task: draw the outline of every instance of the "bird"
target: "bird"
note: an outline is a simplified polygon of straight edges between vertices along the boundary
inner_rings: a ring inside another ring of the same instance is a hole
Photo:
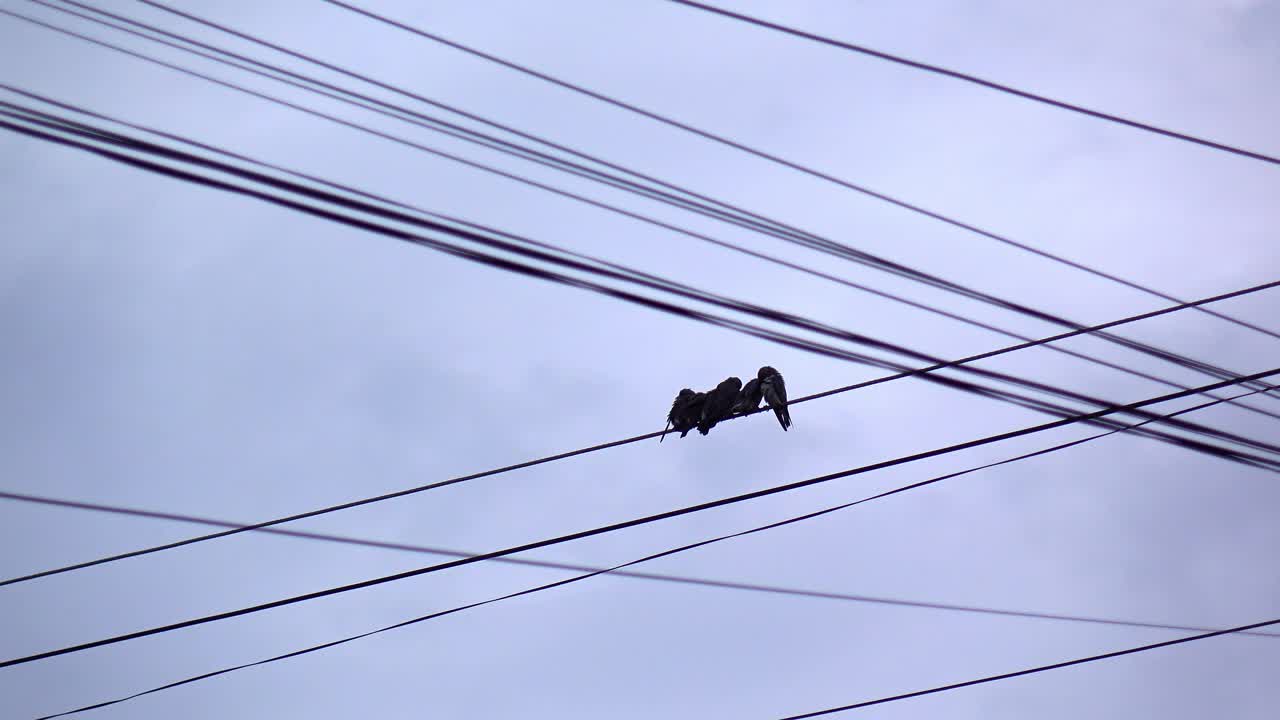
[[[792,423],[787,406],[787,395],[783,376],[775,369],[769,366],[763,366],[758,371],[757,378],[760,383],[760,388],[764,399],[773,410],[783,430],[788,430]]]
[[[707,435],[712,428],[721,420],[726,418],[730,414],[742,387],[740,378],[731,376],[718,384],[716,388],[706,393],[706,397],[702,407],[700,420],[696,426],[702,435]]]
[[[702,404],[705,398],[705,393],[696,392],[688,388],[683,388],[673,402],[667,418],[668,427],[663,431],[660,442],[664,439],[668,428],[680,432],[682,438],[700,421]]]
[[[732,409],[733,413],[744,413],[752,411],[758,408],[761,402],[762,398],[761,384],[759,378],[752,378],[745,384]]]

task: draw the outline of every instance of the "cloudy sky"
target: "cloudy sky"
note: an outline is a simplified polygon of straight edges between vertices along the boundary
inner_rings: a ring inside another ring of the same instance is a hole
[[[795,397],[871,378],[881,373],[526,278],[7,133],[0,134],[0,490],[253,522],[659,429],[674,392],[775,365]],[[377,2],[377,9],[426,29],[1189,300],[1277,279],[1280,168],[1071,114],[654,0],[484,2]],[[1176,637],[1175,631],[1013,618],[602,577],[95,711],[96,718],[354,717],[778,717]],[[911,600],[1188,625],[1229,626],[1280,617],[1275,477],[1142,438],[1115,437],[649,564],[647,571]],[[0,81],[360,187],[949,358],[1008,345],[1009,339],[745,257],[2,17]],[[403,87],[965,284],[1092,324],[1158,308],[1166,303],[601,104],[313,0],[262,3],[174,1],[176,5]],[[1264,153],[1280,154],[1280,2],[1087,3],[734,1],[735,9]],[[910,379],[797,406],[789,434],[764,414],[676,442],[636,444],[298,523],[297,528],[481,552],[818,475],[1042,422],[1044,415]],[[9,658],[432,564],[432,556],[251,534],[0,588],[0,657]],[[485,563],[0,671],[0,703],[7,719],[52,713],[565,577],[558,571]],[[1272,717],[1280,639],[1232,636],[859,711],[871,718]],[[462,155],[1026,335],[1052,335],[1054,327],[673,210],[101,29],[20,0],[0,4]],[[609,565],[1092,433],[1069,428],[548,549],[533,558]],[[8,503],[0,505],[0,578],[201,534],[199,526]],[[1184,311],[1125,329],[1127,335],[1244,373],[1274,367],[1276,339]],[[985,365],[1126,403],[1168,392],[1168,387],[1037,348]],[[298,69],[295,62],[135,3],[111,3],[117,12]],[[1213,380],[1089,338],[1066,346],[1188,385]],[[1275,438],[1274,419],[1221,405],[1190,418],[1261,438]],[[1218,309],[1280,331],[1274,291],[1224,303]]]

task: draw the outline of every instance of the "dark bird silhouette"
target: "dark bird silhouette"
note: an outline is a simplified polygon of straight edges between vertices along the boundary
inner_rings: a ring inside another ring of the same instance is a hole
[[[738,377],[730,377],[723,381],[714,389],[706,393],[706,398],[702,407],[701,416],[697,426],[700,433],[706,435],[717,423],[730,415],[743,384]]]
[[[792,423],[787,406],[787,395],[783,376],[776,370],[769,366],[764,366],[759,369],[757,377],[760,383],[760,388],[764,399],[773,410],[780,424],[784,431],[788,430]]]
[[[689,431],[695,427],[701,418],[701,408],[707,394],[698,392],[685,388],[680,391],[674,400],[667,418],[668,428],[680,432],[682,437],[686,436]],[[659,442],[665,439],[666,430],[665,428]]]
[[[732,409],[732,412],[739,413],[749,412],[758,408],[762,399],[761,381],[757,378],[751,378],[743,387]]]

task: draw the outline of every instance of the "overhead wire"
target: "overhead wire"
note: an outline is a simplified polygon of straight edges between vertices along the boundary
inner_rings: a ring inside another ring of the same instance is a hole
[[[1066,327],[1082,327],[1078,323],[980,292],[900,265],[781,224],[776,221],[752,215],[741,209],[716,201],[712,201],[746,217],[750,215],[745,221],[741,218],[725,217],[722,212],[704,206],[700,208],[686,200],[661,193],[657,196],[645,193],[651,190],[623,178],[610,177],[592,169],[581,166],[525,148],[521,148],[518,156],[594,179],[614,187],[618,187],[643,194],[649,197],[718,219],[790,242],[797,242],[853,261],[971,298]],[[704,241],[812,275],[872,293],[991,330],[1016,337],[1022,336],[980,323],[958,317],[952,313],[927,306],[863,286],[829,274],[811,269],[658,220],[515,175],[464,159],[457,156],[413,143],[299,106],[198,73],[90,38],[12,13],[6,13],[82,39],[115,50],[229,87],[358,129],[364,130],[394,141],[455,161],[560,195]],[[419,125],[413,118],[426,122],[428,128],[464,139],[471,135],[485,138],[480,144],[493,147],[490,143],[497,143],[502,146],[495,148],[502,152],[519,147],[490,136],[484,136],[471,130],[420,114],[410,109],[390,104],[375,98],[311,78],[278,66],[272,65],[204,43],[73,0],[61,0],[66,4],[81,8],[158,33],[277,72],[315,84],[333,91],[358,98],[354,101],[284,79],[179,45],[151,37],[145,34],[92,17],[50,4],[44,0],[28,0],[35,4],[53,8],[65,13],[173,47],[225,64],[333,98]],[[179,10],[148,0],[140,0],[148,4],[187,19],[286,54],[397,93],[518,135],[612,168],[616,168],[628,173],[676,189],[683,194],[696,195],[690,191],[638,173],[567,147],[521,131],[417,94],[406,91],[369,77],[311,57]],[[1124,338],[1103,335],[1104,338],[1130,348],[1219,378],[1234,377],[1233,371],[1217,367]],[[1175,387],[1183,388],[1187,386],[1072,351],[1057,349],[1062,352],[1131,374],[1142,376]],[[375,107],[369,107],[370,102],[412,117],[406,118]],[[1252,411],[1275,417],[1275,413],[1247,406]],[[447,125],[452,130],[441,130],[437,125]],[[530,157],[520,153],[533,153],[539,157]]]
[[[495,171],[502,176],[562,195],[636,219],[691,236],[758,258],[898,302],[1010,337],[1028,341],[1030,337],[981,322],[935,307],[921,303],[758,252],[641,215],[607,205],[586,197],[564,191],[500,171]],[[426,210],[365,192],[277,166],[260,162],[236,153],[232,153],[169,133],[165,133],[90,111],[5,84],[0,86],[18,94],[80,113],[108,120],[195,146],[290,174],[407,209],[490,232],[497,232],[507,237],[526,242],[533,241],[457,218]],[[1186,389],[1187,385],[1065,348],[1054,346],[1046,346],[1051,350],[1169,386]],[[1280,420],[1280,414],[1242,403],[1236,403],[1239,408]],[[446,158],[474,165],[469,161],[445,153]],[[256,92],[238,88],[256,96],[265,97]],[[212,78],[197,74],[202,78],[225,84]],[[288,103],[283,103],[293,108],[307,110]],[[550,246],[540,243],[533,243],[545,248]],[[46,4],[41,0],[31,0],[39,4]],[[419,149],[425,149],[412,143],[407,143]],[[329,120],[337,119],[320,113]],[[478,166],[482,169],[494,170],[485,166]],[[79,17],[92,19],[74,12]],[[591,259],[602,263],[597,257]]]
[[[1279,166],[1280,158],[1212,140],[1156,126],[1151,124],[1088,108],[1008,85],[937,65],[914,60],[748,15],[693,0],[667,0],[673,3],[822,44],[961,81],[1027,100],[1154,134]],[[339,5],[336,0],[324,0]]]
[[[799,720],[827,715],[969,687],[1074,666],[1221,636],[1237,634],[1280,624],[1280,618],[1277,618],[1160,642],[1054,663],[916,691],[790,716],[780,720]]]
[[[855,506],[986,469],[1044,455],[1129,430],[1154,421],[1146,419],[1132,425],[1120,427],[1104,433],[1075,440],[1012,457],[902,486],[864,498],[762,525],[669,549],[604,569],[594,569],[584,574],[427,614],[369,631],[263,659],[196,675],[126,696],[42,717],[37,720],[49,720],[122,703],[144,696],[237,671],[296,657],[452,614],[578,582],[607,573],[615,573],[646,562],[733,539],[782,527],[838,512]],[[1221,398],[1169,414],[1183,414],[1222,403]],[[1207,634],[1230,632],[1246,632],[1260,628],[1246,627],[1223,631],[1211,631]],[[1246,395],[1264,391],[1251,390]]]
[[[240,154],[233,154],[202,143],[187,140],[178,136],[173,136],[172,133],[164,133],[165,137],[175,138],[189,145],[211,150],[225,156],[248,161],[264,167],[280,170],[295,177],[300,177],[308,179],[313,182],[319,182],[325,184],[329,187],[340,188],[345,191],[357,193],[362,196],[396,205],[400,208],[413,210],[437,219],[444,219],[450,222],[459,223],[475,229],[480,229],[485,232],[491,232],[500,234],[504,237],[523,242],[546,249],[551,249],[559,251],[564,251],[555,246],[551,246],[546,243],[530,240],[530,238],[519,236],[482,225],[451,217],[431,211],[418,209],[412,206],[404,204],[365,192],[359,191],[354,188],[340,184],[327,181],[290,170],[278,167],[277,165],[264,164]],[[613,269],[620,269],[624,272],[635,274],[646,279],[660,279],[651,274],[645,273],[636,273],[632,270],[620,265],[610,263],[606,263],[602,260],[587,255],[569,253],[579,259],[587,259],[596,263],[601,263],[607,265]],[[1127,372],[1138,375],[1145,378],[1150,379],[1181,389],[1188,389],[1183,384],[1160,378],[1133,370],[1126,369],[1121,366],[1116,366],[1117,369],[1123,369]],[[36,97],[42,101],[49,102],[55,102],[56,105],[67,107],[68,105],[63,102],[53,101],[29,92],[0,83],[0,88],[4,88],[21,95],[29,97]],[[933,357],[921,354],[916,354],[912,351],[906,351],[900,347],[890,347],[884,346],[882,342],[880,346],[883,350],[890,350],[894,352],[904,352],[915,359],[922,359],[932,361],[937,361],[936,357]],[[1260,409],[1247,405],[1233,404],[1263,415],[1272,416],[1272,418],[1277,418],[1275,414],[1269,411]],[[1080,395],[1068,396],[1076,400],[1080,400],[1092,402],[1097,405],[1106,405],[1107,401],[1099,401],[1095,398]],[[78,129],[90,129],[98,136],[102,135],[101,129],[87,127],[82,123],[73,123]],[[58,118],[46,113],[39,116],[46,119],[55,119],[62,123],[70,123],[69,120]],[[1021,340],[1029,340],[1031,339],[1015,333],[1006,333],[1013,337],[1017,337]],[[1112,366],[1116,365],[1099,360],[1092,360],[1103,365]],[[4,104],[0,101],[0,105],[7,106],[11,108],[19,108],[19,106],[11,104]],[[72,108],[80,113],[91,114],[83,110]],[[1044,389],[1044,386],[1026,386],[1024,387],[1033,387],[1037,389]],[[105,115],[94,113],[90,113],[104,119]],[[22,109],[28,113],[32,113],[32,110],[26,109]],[[1091,360],[1088,356],[1082,356],[1084,359]],[[1069,351],[1069,354],[1079,356],[1079,355]],[[1055,348],[1055,346],[1049,346],[1048,347]]]
[[[834,355],[832,356],[844,357],[844,359],[855,359],[859,361],[874,361],[874,359],[870,359],[866,356],[862,356],[854,357],[847,355]],[[153,150],[164,150],[162,149],[157,149],[157,147],[152,147],[150,145],[146,145],[146,143],[137,143],[137,141],[129,141],[127,142],[132,143],[131,147],[149,147]],[[104,131],[95,131],[92,136],[96,138],[103,138],[107,136],[104,135]],[[1078,333],[1065,333],[1054,337],[1061,338],[1070,337],[1074,334],[1080,334]],[[257,176],[257,174],[248,174],[248,177],[254,177],[252,178],[262,179],[261,176]],[[944,368],[951,365],[947,363],[937,364],[940,368]],[[424,226],[435,229],[436,225],[429,224]],[[1097,332],[1097,327],[1089,329],[1089,332]],[[1155,314],[1148,314],[1145,316],[1155,316]],[[891,365],[886,365],[882,364],[878,366],[893,366]],[[1105,327],[1112,327],[1112,325],[1105,325]],[[1039,345],[1039,343],[1032,343],[1032,345]],[[654,275],[648,275],[651,279]],[[125,142],[125,140],[118,140],[121,142]],[[206,165],[211,164],[206,161]],[[1097,402],[1101,402],[1102,401],[1093,400]],[[404,219],[398,217],[396,219]],[[401,236],[402,240],[405,239]],[[218,167],[222,167],[219,164]],[[294,190],[298,190],[295,187]],[[84,132],[88,131],[81,131]],[[409,239],[412,240],[412,238]]]
[[[590,159],[594,162],[603,163],[600,159],[577,152],[562,145],[556,145],[545,140],[514,129],[507,125],[498,124],[474,114],[464,112],[456,108],[346,69],[226,26],[174,8],[155,0],[137,0],[146,5],[288,55],[372,84],[408,97],[446,109],[472,119],[568,152]],[[824,246],[847,253],[853,253],[852,257],[879,269],[945,289],[989,302],[996,301],[999,306],[1017,310],[1017,305],[983,293],[979,293],[947,281],[825,239],[820,239]],[[1216,367],[1123,338],[1107,338],[1121,342],[1126,346],[1180,364],[1190,363],[1202,371],[1219,378],[1235,377],[1236,372]],[[1037,312],[1033,316],[1069,327],[1076,325],[1070,321]],[[85,7],[89,6],[76,0],[60,0],[65,3]],[[790,232],[802,235],[809,235],[791,228],[785,228]],[[1280,333],[1275,333],[1275,337],[1280,339]],[[768,221],[776,225],[781,225],[775,221]]]
[[[797,588],[757,583],[666,574],[621,570],[608,572],[617,577],[784,596],[946,611],[1014,618],[1072,622],[1134,628],[1205,632],[1215,628],[1073,614],[1067,614],[917,600],[903,598]],[[275,527],[254,528],[245,523],[183,513],[160,511],[6,491],[0,491],[0,499],[35,505],[87,511],[110,515],[187,523],[229,529],[249,530],[276,536],[354,546],[458,558],[472,557],[478,553],[421,544],[367,539],[335,534]],[[526,567],[577,572],[606,572],[606,568],[563,562],[502,556],[490,562]],[[1241,634],[1280,639],[1280,634],[1263,632]]]
[[[469,230],[462,230],[304,186],[162,146],[94,128],[72,121],[57,122],[4,111],[0,113],[42,126],[192,164],[359,211],[437,231],[527,257],[664,292],[838,339],[928,362],[945,363],[941,358],[797,316],[704,291],[647,274],[626,274],[516,245]],[[275,197],[176,171],[172,167],[158,166],[149,169],[233,192],[237,192],[372,231],[421,244],[424,238]],[[926,380],[1058,415],[1073,411],[1038,399],[983,387],[945,376],[925,375]],[[1115,403],[1111,401],[1003,373],[965,365],[954,366],[961,371],[1104,407]],[[846,351],[774,332],[771,337],[775,342],[881,368],[905,371],[907,366],[868,355]],[[1182,429],[1279,454],[1280,448],[1270,443],[1183,421],[1168,421]],[[96,150],[100,155],[141,167],[136,159]],[[761,329],[733,326],[758,337]]]
[[[662,512],[445,562],[221,612],[0,661],[1,669],[229,619],[425,575],[482,561],[565,543],[808,487],[838,479],[854,476],[1065,426],[1133,408],[1157,404],[1193,395],[1199,391],[1223,388],[1280,374],[1280,367],[1229,380],[1216,382],[1193,391],[1181,391],[1022,428],[819,476]],[[938,481],[934,479],[883,493],[874,497],[883,497]],[[676,551],[667,551],[652,558],[669,555]],[[711,541],[704,541],[686,549],[706,544]]]
[[[594,287],[590,288],[621,299],[627,300],[675,314],[700,320],[748,333],[761,338],[776,342],[781,342],[795,347],[842,359],[853,359],[860,362],[875,362],[875,359],[852,355],[847,352],[825,346],[812,346],[789,336],[778,337],[764,333],[753,327],[742,327],[731,322],[722,325],[723,319],[714,317],[704,318],[693,311],[646,298],[640,298],[634,297],[630,294],[611,288]],[[1087,332],[1095,332],[1098,327],[1078,331],[1073,331],[1046,339],[1027,343],[985,353],[958,361],[949,361],[938,363],[924,369],[913,369],[901,370],[897,376],[889,376],[831,391],[813,396],[810,399],[866,386],[898,377],[906,377],[949,367],[959,366],[969,362],[997,355],[1017,349],[1034,346],[1062,339]],[[1202,443],[1175,436],[1162,436],[1157,439],[1176,443],[1196,450],[1239,461],[1243,460],[1255,464],[1260,463],[1269,467],[1274,467],[1274,461],[1254,456],[1247,456],[1238,452],[1229,452],[1214,446],[1206,446]],[[217,534],[213,536],[202,538],[197,538],[179,543],[158,547],[98,560],[71,567],[59,569],[36,575],[36,577],[57,573],[101,563],[170,548],[213,537],[225,535]],[[372,500],[361,501],[321,511],[325,512],[392,497],[397,497],[401,495],[450,484],[462,481],[457,479],[443,481],[407,491],[396,493]],[[1144,319],[1157,316],[1190,305],[1184,305],[1152,312],[1126,319],[1122,321],[1105,324],[1099,327],[1111,327],[1138,319]],[[1231,297],[1237,297],[1244,294],[1280,285],[1280,280],[1270,284],[1232,293],[1198,302],[1203,303],[1219,301]],[[378,226],[372,226],[375,230],[399,239],[406,239],[412,242],[418,242],[424,239],[407,233],[403,233]],[[603,447],[610,447],[625,443],[656,436],[660,433],[652,433],[652,434],[606,444],[592,449],[599,449]],[[366,229],[370,229],[370,224],[354,221],[335,216],[333,219]],[[553,279],[558,282],[562,280],[553,278],[544,274],[540,271],[536,272],[521,269],[517,271],[545,279]],[[958,386],[973,392],[974,390],[961,381],[954,380],[947,378],[944,384],[948,384],[954,387]],[[253,192],[245,192],[245,188],[225,187],[219,188],[235,192],[239,192],[257,197]],[[144,168],[172,174],[173,169],[159,168]],[[437,248],[452,254],[460,252],[455,248]],[[1001,394],[994,395],[1013,402],[1019,402],[1016,397],[1012,399]],[[299,519],[320,513],[308,513],[288,519]],[[113,158],[125,162],[135,163],[138,161],[127,158]],[[33,578],[27,577],[25,578],[15,578],[5,582],[17,582]],[[580,454],[579,451],[560,455],[554,458],[566,457],[576,454]],[[525,464],[516,467],[526,467],[546,460],[546,459]],[[980,394],[988,394],[993,391],[979,389]],[[202,182],[204,181],[183,176],[183,179]],[[499,471],[489,471],[478,476],[493,474]],[[1061,410],[1048,409],[1055,414],[1061,414]],[[480,260],[488,264],[493,264],[491,259]],[[1034,409],[1045,410],[1044,407],[1027,406]],[[497,262],[497,266],[505,269],[506,265]],[[329,217],[324,213],[317,213],[322,217]],[[471,258],[464,251],[461,256]],[[793,403],[805,401],[803,399],[797,399]],[[285,207],[292,207],[286,201]],[[436,247],[431,244],[427,243],[428,247]],[[883,364],[893,366],[889,362]],[[505,471],[514,467],[500,470]],[[311,212],[303,207],[304,211]],[[469,475],[466,479],[472,479]],[[272,522],[282,522],[286,520]],[[215,182],[214,186],[218,186]]]
[[[525,75],[714,142],[889,203],[904,209],[944,222],[986,238],[1042,257],[1170,302],[1181,302],[1177,297],[1093,267],[951,218],[865,187],[852,183],[763,151],[714,132],[704,130],[664,115],[504,58],[341,0],[321,0],[331,5],[342,8],[370,19],[494,63]],[[1205,307],[1203,312],[1230,323],[1279,339],[1280,333]]]

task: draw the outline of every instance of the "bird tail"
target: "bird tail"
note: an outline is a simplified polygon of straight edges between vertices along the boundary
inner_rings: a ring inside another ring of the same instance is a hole
[[[789,413],[789,409],[784,406],[774,407],[775,414],[783,430],[787,431],[792,423]]]
[[[665,438],[665,436],[671,427],[671,422],[670,424],[669,420],[660,437],[660,444]]]

